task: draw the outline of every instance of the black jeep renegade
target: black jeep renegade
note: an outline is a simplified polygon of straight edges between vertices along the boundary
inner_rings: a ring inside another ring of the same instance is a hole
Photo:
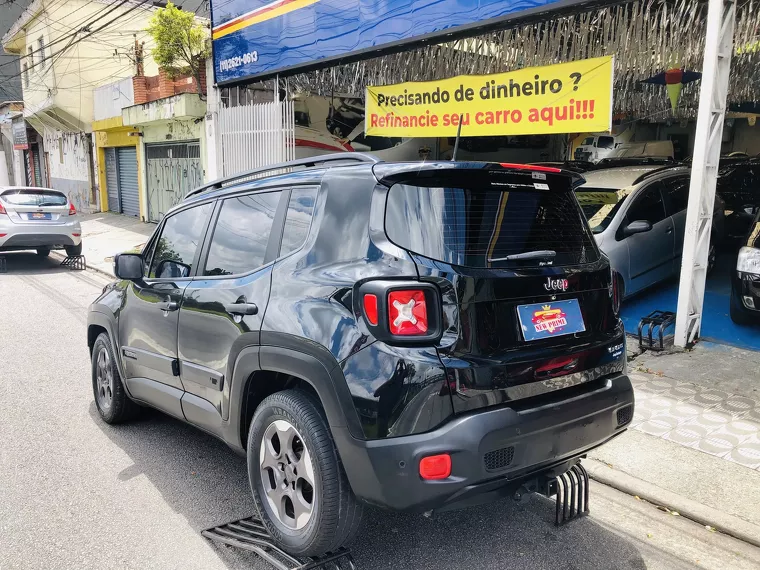
[[[124,422],[146,404],[205,430],[247,456],[251,488],[262,519],[278,544],[295,555],[318,554],[335,549],[355,535],[366,505],[423,511],[455,508],[511,492],[531,481],[569,470],[587,452],[619,434],[633,415],[633,390],[626,373],[624,330],[618,315],[619,301],[608,261],[597,248],[572,190],[576,175],[549,167],[467,162],[383,163],[364,155],[344,154],[297,161],[203,186],[166,214],[141,254],[121,254],[115,260],[116,281],[92,304],[87,321],[94,395],[102,419],[109,423]]]

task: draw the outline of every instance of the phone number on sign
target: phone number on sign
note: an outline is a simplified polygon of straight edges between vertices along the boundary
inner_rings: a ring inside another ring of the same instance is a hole
[[[245,53],[241,56],[237,56],[220,61],[220,71],[228,71],[250,63],[254,63],[258,61],[258,52],[254,51]]]

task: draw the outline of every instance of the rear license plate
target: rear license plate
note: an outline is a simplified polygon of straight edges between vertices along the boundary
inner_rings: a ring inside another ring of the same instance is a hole
[[[585,326],[577,298],[564,301],[523,305],[517,307],[519,320],[525,341],[530,341],[573,334],[585,331]]]
[[[35,212],[30,214],[29,215],[29,219],[36,220],[50,220],[51,218],[51,214],[49,213],[43,213]]]

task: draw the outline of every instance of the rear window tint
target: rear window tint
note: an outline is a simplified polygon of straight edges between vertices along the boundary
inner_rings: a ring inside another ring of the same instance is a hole
[[[540,259],[516,260],[499,260],[505,257],[539,251],[554,251],[553,265],[575,265],[596,261],[599,255],[583,215],[571,191],[511,190],[484,190],[444,187],[425,187],[397,184],[390,189],[387,203],[386,229],[389,239],[401,247],[429,258],[455,265],[471,267],[515,267],[536,266],[542,263]]]
[[[10,204],[21,206],[63,206],[67,204],[67,197],[63,194],[55,191],[34,189],[7,190],[1,194],[3,200]]]

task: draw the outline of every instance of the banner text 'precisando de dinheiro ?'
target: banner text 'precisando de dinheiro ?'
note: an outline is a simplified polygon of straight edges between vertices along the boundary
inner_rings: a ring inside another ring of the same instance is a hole
[[[463,76],[428,82],[410,82],[392,85],[368,87],[366,97],[365,132],[370,136],[409,137],[450,137],[456,135],[461,122],[463,136],[528,135],[607,131],[611,129],[613,69],[613,56],[597,58],[491,75]]]

